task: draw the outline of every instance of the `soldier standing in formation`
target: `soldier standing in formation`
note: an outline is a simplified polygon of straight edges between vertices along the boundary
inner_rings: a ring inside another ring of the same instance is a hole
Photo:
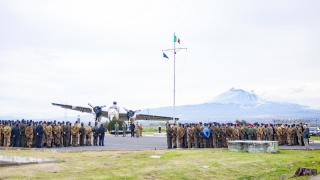
[[[167,121],[166,128],[167,142],[168,149],[171,149],[172,147],[172,139],[174,131],[173,130],[171,127],[171,126]]]
[[[117,121],[116,124],[114,126],[115,133],[115,137],[118,137],[119,129],[119,125]]]
[[[91,124],[89,121],[88,126],[87,125],[85,129],[86,135],[86,146],[91,146],[91,141],[92,131]]]
[[[76,147],[80,145],[78,145],[79,139],[78,141],[79,135],[79,131],[78,122],[76,121],[74,125],[73,125],[71,129],[72,137],[72,146]]]
[[[25,128],[25,133],[27,145],[28,148],[31,148],[33,141],[33,128],[31,123],[29,124],[28,125],[26,129]]]
[[[86,132],[85,133],[85,128],[83,123],[81,123],[81,128],[80,126],[79,132],[80,140],[79,138],[80,141],[79,142],[80,146],[84,146],[85,144],[84,143]]]
[[[92,129],[94,140],[93,139],[94,145],[94,146],[98,146],[98,135],[99,137],[98,129],[98,125],[97,127],[98,122],[95,122],[95,125]]]
[[[127,125],[124,121],[122,126],[123,132],[123,137],[126,137],[127,127]]]
[[[136,123],[134,131],[137,139],[138,138],[140,137],[140,132],[139,134],[140,130],[139,125],[137,121]]]

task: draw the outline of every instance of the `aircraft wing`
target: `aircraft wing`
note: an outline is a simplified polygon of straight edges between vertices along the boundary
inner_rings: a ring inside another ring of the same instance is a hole
[[[52,103],[52,105],[57,106],[59,106],[66,109],[69,109],[82,112],[91,113],[92,113],[92,109],[87,107],[74,106],[70,105],[60,104]]]
[[[143,114],[140,114],[136,115],[136,120],[149,120],[162,121],[166,121],[174,119],[172,117],[159,116],[149,115],[147,115]],[[119,120],[127,120],[127,114],[125,113],[119,113]],[[101,117],[102,116],[108,118],[108,112],[106,111],[102,111]],[[179,120],[179,118],[175,118],[177,120]]]
[[[153,115],[139,114],[137,115],[136,116],[136,120],[147,120],[160,121],[164,121],[173,120],[173,117],[157,116]],[[176,121],[180,119],[179,118],[175,118]]]

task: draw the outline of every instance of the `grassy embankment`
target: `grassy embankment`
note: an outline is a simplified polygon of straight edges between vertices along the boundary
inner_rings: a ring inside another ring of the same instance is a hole
[[[7,150],[1,151],[1,155],[8,155],[38,157],[53,158],[63,161],[59,163],[40,164],[19,166],[7,167],[0,167],[0,179],[140,179],[239,179],[286,179],[292,176],[297,168],[302,167],[306,167],[317,168],[318,172],[320,171],[320,151],[281,150],[278,154],[239,153],[226,150],[213,149],[207,150],[169,150],[147,151],[94,151],[67,153],[69,152],[46,152],[31,150]],[[153,155],[160,155],[161,159],[153,159],[149,157]],[[309,177],[294,178],[297,179],[308,179]],[[202,166],[209,166],[207,169]]]
[[[310,140],[319,140],[320,142],[320,136],[312,136],[311,135]]]

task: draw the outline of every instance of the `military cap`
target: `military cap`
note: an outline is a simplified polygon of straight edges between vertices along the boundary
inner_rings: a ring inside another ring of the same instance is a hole
[[[199,122],[199,124],[202,124],[202,122]]]

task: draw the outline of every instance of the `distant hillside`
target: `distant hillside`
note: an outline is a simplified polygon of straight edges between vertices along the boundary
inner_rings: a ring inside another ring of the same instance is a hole
[[[309,109],[309,107],[296,104],[280,102],[276,102],[266,101],[262,99],[256,94],[247,92],[241,89],[235,89],[233,88],[227,91],[205,103],[201,104],[191,105],[176,106],[176,117],[178,117],[182,120],[195,120],[218,119],[222,120],[229,121],[229,119],[253,119],[257,118],[262,119],[267,119],[279,117],[285,117],[289,118],[298,117],[320,117],[320,110],[315,110]],[[149,109],[149,113],[151,114],[167,116],[172,116],[173,112],[173,108],[171,105],[170,107],[166,107]],[[147,113],[147,110],[144,110],[140,113]]]

